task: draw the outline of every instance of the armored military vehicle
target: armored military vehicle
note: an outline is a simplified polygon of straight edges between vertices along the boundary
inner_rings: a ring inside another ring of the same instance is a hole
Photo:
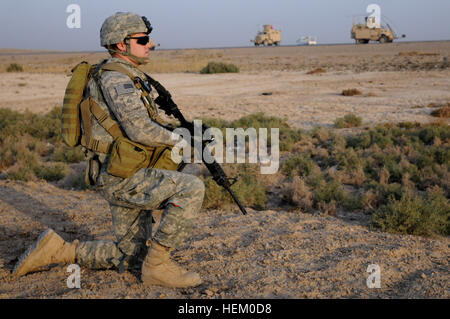
[[[250,41],[253,42],[255,46],[263,45],[264,46],[279,45],[281,41],[281,30],[274,30],[273,26],[271,25],[264,25],[263,27],[263,31],[259,31],[256,36],[254,40]]]
[[[365,17],[365,23],[357,22],[356,24],[354,19],[353,25],[351,31],[351,38],[355,40],[356,44],[362,44],[369,43],[369,41],[377,41],[380,43],[392,42],[398,38],[393,29],[388,24],[384,25],[376,22],[374,17]],[[402,35],[403,39],[406,35]]]

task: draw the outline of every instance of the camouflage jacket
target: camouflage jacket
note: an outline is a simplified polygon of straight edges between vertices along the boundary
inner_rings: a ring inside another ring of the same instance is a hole
[[[141,93],[135,86],[133,82],[128,75],[114,71],[102,71],[99,75],[98,82],[93,78],[88,82],[86,95],[92,97],[98,103],[101,108],[109,113],[112,119],[116,120],[120,126],[124,134],[131,140],[135,142],[150,146],[168,145],[173,147],[178,141],[172,139],[172,132],[166,129],[150,118],[147,108],[141,98]],[[113,143],[113,138],[93,117],[92,122],[92,137],[108,143]],[[134,75],[146,81],[146,78],[144,73],[123,59],[113,57],[107,60],[106,63],[114,62],[118,63],[127,68]],[[108,159],[108,154],[98,153],[99,161],[103,163]],[[150,102],[154,105],[152,98]]]

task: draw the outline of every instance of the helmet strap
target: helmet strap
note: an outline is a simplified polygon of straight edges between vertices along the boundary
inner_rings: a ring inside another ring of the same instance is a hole
[[[125,41],[126,47],[126,51],[120,51],[116,49],[113,49],[112,46],[108,46],[107,48],[110,54],[112,55],[115,53],[123,55],[128,57],[135,61],[138,65],[143,65],[148,63],[149,62],[149,58],[147,57],[138,57],[132,54],[131,51],[129,38],[128,40],[127,38],[123,41]]]

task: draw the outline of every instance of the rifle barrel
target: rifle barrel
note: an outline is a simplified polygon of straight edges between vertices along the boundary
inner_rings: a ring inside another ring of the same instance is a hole
[[[172,115],[179,120],[182,127],[189,128],[194,128],[194,123],[186,120],[176,104],[172,99],[170,93],[157,81],[146,75],[148,80],[150,84],[154,86],[157,91],[159,96],[154,100],[165,112],[168,116]],[[247,212],[236,196],[231,189],[228,179],[221,166],[215,161],[209,164],[203,160],[203,162],[213,176],[217,184],[218,184],[226,189],[232,197],[234,201],[238,206],[242,213],[246,216]],[[202,133],[208,128],[205,124],[202,127]],[[193,139],[191,139],[191,146],[193,142]],[[206,146],[204,143],[202,149]]]
[[[229,187],[225,187],[224,185],[224,187],[229,193],[232,197],[235,202],[238,206],[243,214],[243,215],[247,215],[247,212],[240,202],[239,200]]]

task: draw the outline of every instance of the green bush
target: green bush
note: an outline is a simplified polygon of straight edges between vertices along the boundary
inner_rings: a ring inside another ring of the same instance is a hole
[[[336,154],[335,158],[335,162],[338,166],[339,169],[343,170],[348,171],[362,165],[364,162],[363,158],[357,154],[353,148],[352,147],[348,147],[345,152],[340,153]]]
[[[276,117],[263,115],[265,114],[261,112],[258,112],[241,118],[232,122],[231,124],[233,128],[243,128],[245,129],[250,127],[255,128],[258,133],[260,128],[267,128],[267,135],[268,143],[271,144],[271,128],[279,128],[279,143],[280,151],[289,151],[294,143],[301,140],[301,130],[291,128],[285,120]]]
[[[429,187],[438,187],[443,190],[445,199],[450,193],[450,185],[448,181],[450,162],[449,136],[450,128],[446,125],[399,125],[387,124],[373,127],[365,132],[357,133],[344,137],[338,134],[330,134],[317,128],[303,134],[304,144],[296,144],[300,153],[288,154],[282,163],[280,172],[287,177],[300,176],[304,178],[308,186],[314,194],[314,207],[329,213],[340,207],[347,211],[361,210],[370,213],[392,204],[388,204],[389,199],[400,202],[405,195],[418,196]],[[327,152],[327,157],[319,156],[319,151]],[[282,198],[288,198],[290,194],[284,194]]]
[[[82,171],[81,173],[69,175],[67,179],[67,184],[69,188],[71,188],[79,190],[95,190],[95,188],[97,187],[86,184],[84,171],[83,173]]]
[[[347,211],[355,211],[360,210],[364,208],[365,198],[364,194],[362,194],[352,195],[347,193],[343,193],[341,200],[341,204],[343,208]]]
[[[450,207],[447,199],[441,192],[430,192],[427,197],[416,196],[412,196],[405,194],[399,199],[395,199],[394,197],[390,197],[388,203],[380,207],[373,216],[372,223],[372,227],[381,230],[394,233],[429,236],[438,235],[450,235],[450,226],[449,222],[450,214]]]
[[[17,167],[18,172],[14,175],[20,176],[19,180],[23,180],[24,176],[30,175],[26,172],[32,172],[34,167],[38,164],[39,158],[39,154],[34,151],[33,138],[29,136],[21,136],[17,137],[12,135],[12,136],[7,137],[2,141],[0,143],[0,168],[7,168],[13,166]],[[23,175],[19,170],[19,166],[24,170]]]
[[[42,164],[51,159],[55,161],[70,162],[75,162],[82,159],[80,148],[74,149],[62,146],[60,131],[61,119],[61,107],[56,107],[46,114],[40,115],[29,112],[20,113],[9,109],[0,109],[0,169],[5,169],[7,178],[26,181],[40,178],[50,181],[55,181],[64,177],[66,173],[66,166],[60,163],[48,164]],[[50,156],[52,149],[56,149],[52,156]]]
[[[82,150],[81,146],[75,147],[76,148],[66,146],[65,144],[60,143],[55,149],[52,155],[52,159],[53,161],[70,163],[77,163],[82,161],[85,159],[85,155],[83,151]]]
[[[37,157],[37,153],[30,152],[27,154],[22,154],[21,159],[12,166],[10,168],[8,171],[7,178],[11,180],[18,180],[27,181],[39,179],[43,179],[47,181],[57,181],[65,177],[67,173],[67,166],[63,163],[58,163],[49,165],[45,165],[41,163]]]
[[[43,179],[47,181],[57,181],[64,178],[67,174],[67,169],[66,165],[61,163],[56,163],[58,164],[47,166],[37,166],[34,168],[34,172],[37,177]]]
[[[334,126],[337,128],[346,128],[359,127],[362,123],[362,119],[359,117],[353,114],[348,114],[343,117],[344,118],[339,118],[335,120]]]
[[[22,113],[5,108],[0,109],[0,143],[5,138],[9,136],[19,136],[27,134],[40,139],[48,139],[51,141],[61,140],[60,130],[61,124],[60,113],[61,115],[61,107],[56,107],[48,113],[44,115],[40,115],[29,112],[29,111]]]
[[[339,181],[333,180],[324,183],[315,189],[314,194],[314,200],[318,203],[322,202],[329,203],[332,201],[341,202],[345,200],[346,196],[342,189],[342,185]]]
[[[14,180],[27,181],[34,180],[37,178],[36,177],[33,170],[30,166],[25,165],[17,168],[16,167],[15,165],[8,173],[7,178],[10,180]]]
[[[245,130],[249,128],[254,128],[259,136],[259,128],[267,128],[267,143],[271,146],[271,128],[279,128],[279,147],[280,151],[289,151],[296,142],[301,140],[301,130],[291,128],[285,120],[271,116],[267,116],[261,112],[257,113],[251,114],[240,118],[240,119],[229,122],[221,119],[211,118],[207,118],[203,119],[203,123],[210,127],[213,127],[221,129],[225,143],[226,128],[235,128],[233,129],[241,128]]]
[[[202,118],[202,123],[212,128],[212,127],[222,129],[228,128],[233,126],[232,125],[231,122],[222,119],[216,118],[211,118],[207,117],[209,118]]]
[[[255,165],[242,164],[232,167],[226,166],[228,177],[239,177],[237,182],[230,187],[244,206],[249,206],[258,210],[265,209],[267,200],[265,186],[257,181],[259,173],[258,169]],[[208,176],[203,178],[205,185],[205,197],[203,203],[203,208],[222,208],[230,204],[235,205],[230,194],[214,182],[211,177]]]
[[[209,62],[204,68],[200,70],[200,73],[203,74],[225,73],[237,73],[239,72],[239,68],[233,64],[231,64],[220,62]]]
[[[6,70],[8,72],[23,72],[23,68],[20,64],[14,63],[10,63],[12,64],[9,64]]]
[[[282,165],[281,168],[283,173],[291,177],[294,176],[309,176],[313,169],[315,165],[314,161],[309,157],[303,154],[295,154],[288,157]]]

